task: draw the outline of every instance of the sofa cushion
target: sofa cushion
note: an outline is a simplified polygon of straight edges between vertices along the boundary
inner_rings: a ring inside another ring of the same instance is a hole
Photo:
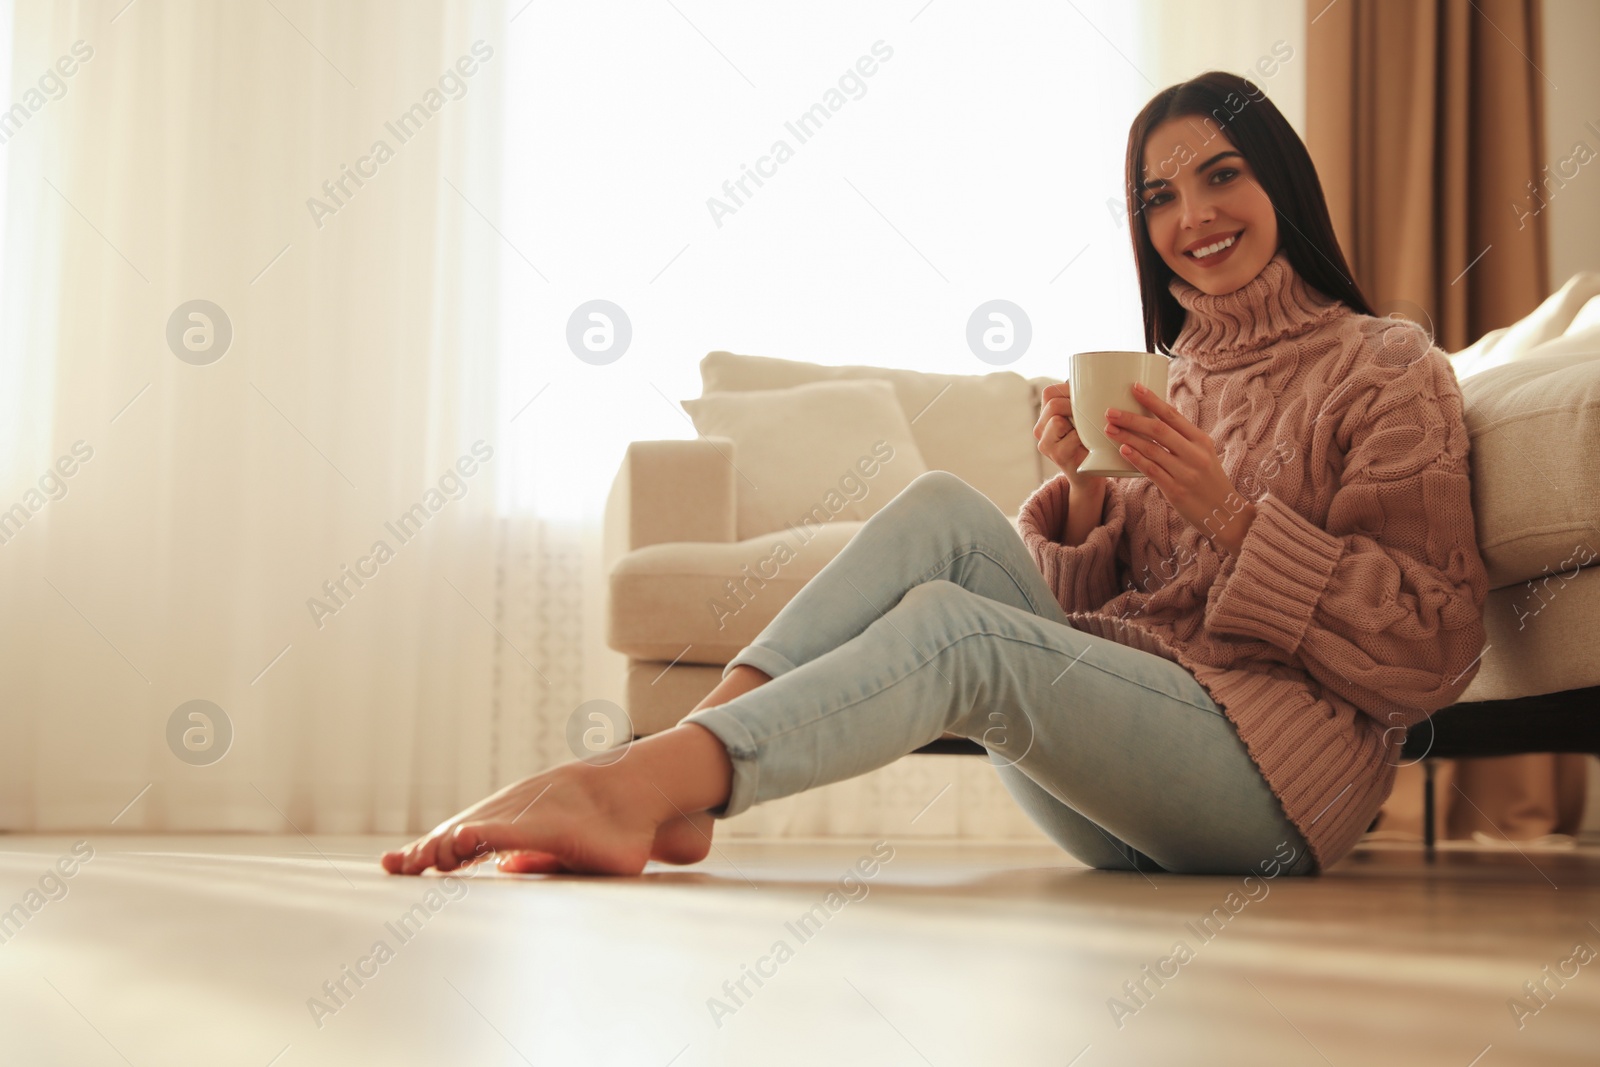
[[[1570,570],[1600,557],[1600,360],[1585,352],[1571,353],[1512,361],[1467,377],[1459,382],[1466,405],[1465,418],[1469,434],[1474,508],[1479,546],[1489,573],[1490,589]]]
[[[1568,354],[1590,358],[1600,357],[1600,321],[1595,321],[1581,326],[1576,318],[1573,325],[1561,336],[1542,342],[1529,350],[1527,359]],[[1596,309],[1592,314],[1585,309],[1584,318],[1600,319],[1600,296],[1589,303]]]
[[[1531,312],[1509,326],[1490,331],[1467,348],[1449,355],[1459,380],[1513,361],[1539,357],[1544,345],[1581,331],[1594,324],[1594,316],[1600,309],[1595,303],[1600,294],[1600,271],[1582,271],[1571,276],[1566,283]]]
[[[868,518],[928,469],[891,384],[878,378],[848,381],[820,381],[784,389],[743,392],[707,391],[701,398],[682,401],[701,435],[730,438],[734,443],[736,536],[741,540],[803,524]]]
[[[758,635],[788,601],[837,554],[862,527],[863,522],[840,520],[828,524],[763,535],[740,542],[664,542],[639,548],[619,558],[609,572],[608,646],[633,658],[653,661],[723,665]],[[1021,538],[1017,516],[1007,517]]]
[[[859,365],[823,366],[806,362],[712,351],[700,361],[703,391],[779,389],[813,381],[877,378],[892,382],[928,468],[952,471],[984,494],[1008,515],[1017,514],[1023,501],[1042,481],[1040,460],[1031,431],[1037,416],[1037,391],[1028,379],[1010,370],[971,376]]]
[[[725,664],[754,638],[821,568],[831,561],[863,524],[858,521],[836,521],[825,525],[769,534],[734,543],[670,542],[642,547],[620,558],[609,574],[608,646],[633,658],[685,663]]]
[[[1592,564],[1579,570],[1556,571],[1538,581],[1521,583],[1490,591],[1484,607],[1486,646],[1478,672],[1460,698],[1462,702],[1501,700],[1600,685],[1600,658],[1593,655],[1594,635],[1600,631],[1600,565]]]

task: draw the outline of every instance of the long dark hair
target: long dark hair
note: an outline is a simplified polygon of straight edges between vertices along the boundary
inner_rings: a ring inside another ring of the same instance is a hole
[[[1337,239],[1318,176],[1303,142],[1272,102],[1249,80],[1224,71],[1209,71],[1158,92],[1137,115],[1130,128],[1125,165],[1127,208],[1143,308],[1146,350],[1169,355],[1187,314],[1168,287],[1175,274],[1153,247],[1147,228],[1139,187],[1145,142],[1153,128],[1170,119],[1194,115],[1223,131],[1249,163],[1278,214],[1281,244],[1292,267],[1309,286],[1363,314],[1374,314],[1348,266]]]

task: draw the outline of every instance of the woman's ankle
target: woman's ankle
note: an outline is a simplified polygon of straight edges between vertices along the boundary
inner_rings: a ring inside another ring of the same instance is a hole
[[[675,817],[697,813],[726,804],[732,783],[732,763],[724,745],[714,733],[696,723],[686,723],[629,743],[624,755],[612,763],[592,768],[598,772],[595,785],[617,797],[621,803],[643,807],[659,823]]]
[[[770,681],[771,677],[759,669],[748,664],[740,664],[694,707],[691,712],[725,703]]]

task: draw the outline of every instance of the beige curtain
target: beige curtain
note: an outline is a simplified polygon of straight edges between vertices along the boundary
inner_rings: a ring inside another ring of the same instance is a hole
[[[1309,0],[1307,7],[1307,143],[1326,192],[1337,233],[1358,280],[1381,315],[1397,311],[1430,325],[1438,344],[1451,353],[1528,313],[1550,292],[1545,205],[1556,187],[1539,185],[1547,159],[1542,135],[1544,103],[1540,0],[1342,0]]]
[[[1325,189],[1338,235],[1358,280],[1379,314],[1400,313],[1430,326],[1439,345],[1451,353],[1529,313],[1549,292],[1545,202],[1558,191],[1547,175],[1543,132],[1544,88],[1540,0],[1346,0],[1337,4],[1311,0],[1307,4],[1307,142]],[[1585,799],[1585,756],[1534,755],[1438,762],[1436,828],[1441,838],[1471,836],[1474,831],[1520,840],[1576,831]],[[1422,767],[1403,767],[1377,828],[1402,835],[1421,835]]]

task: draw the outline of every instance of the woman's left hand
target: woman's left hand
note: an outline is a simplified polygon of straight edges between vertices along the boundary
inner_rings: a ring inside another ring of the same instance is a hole
[[[1255,506],[1239,494],[1225,473],[1212,440],[1172,406],[1136,382],[1134,389],[1136,399],[1154,415],[1114,411],[1108,415],[1108,436],[1119,449],[1119,453],[1150,479],[1179,514],[1222,550],[1236,555],[1255,514]]]

